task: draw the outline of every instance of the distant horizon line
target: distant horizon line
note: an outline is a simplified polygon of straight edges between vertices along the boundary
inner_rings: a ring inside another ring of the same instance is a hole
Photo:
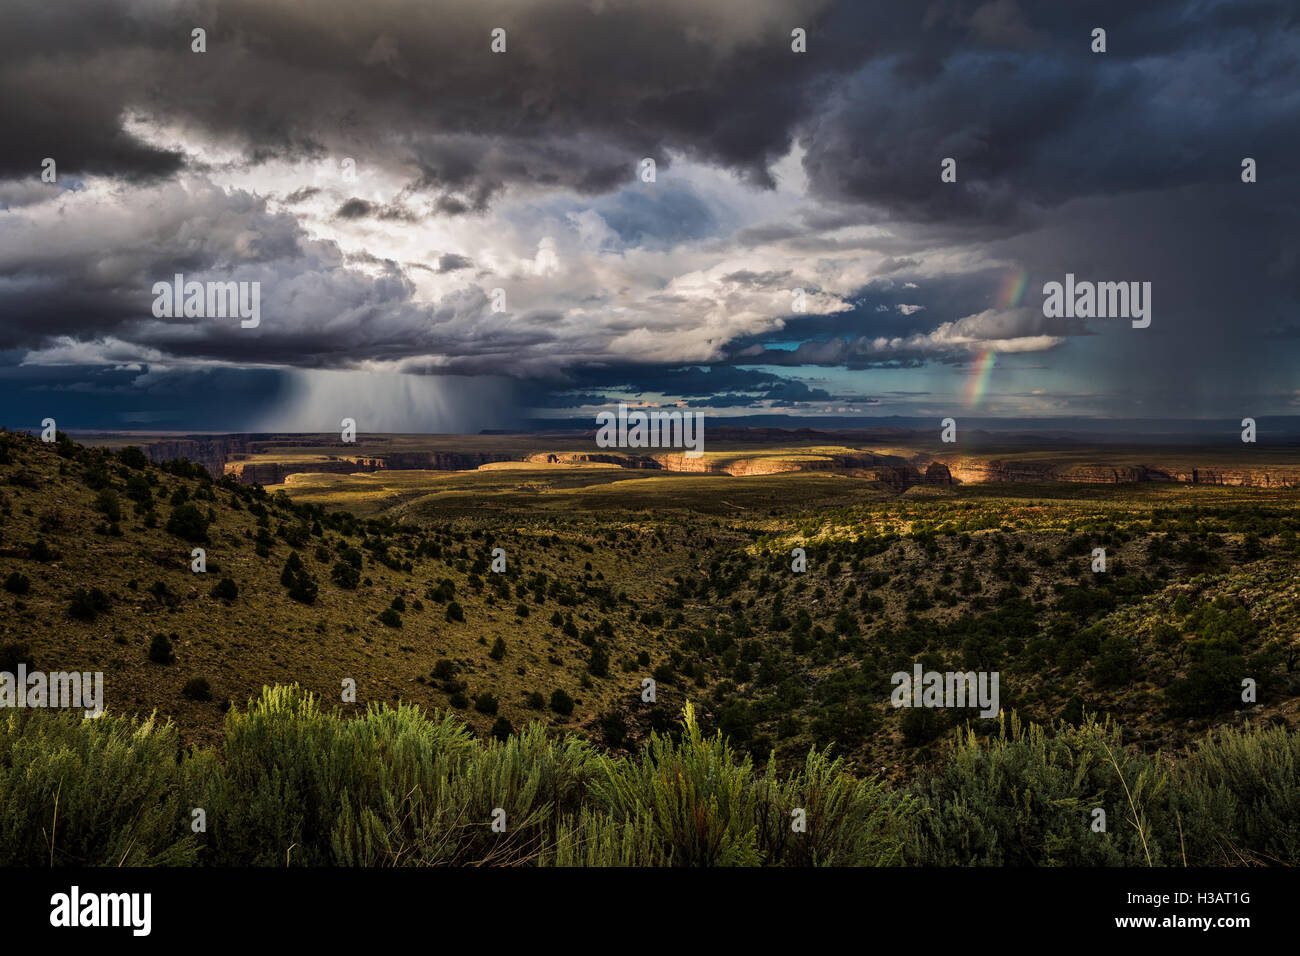
[[[1080,415],[1076,416],[970,416],[957,418],[967,431],[1000,432],[1053,429],[1125,436],[1214,437],[1214,432],[1238,441],[1241,418],[1186,417],[1121,418]],[[847,416],[757,414],[709,417],[710,427],[741,430],[818,431],[869,431],[889,427],[913,431],[938,427],[939,417],[907,415]],[[592,418],[568,417],[523,419],[512,426],[471,430],[416,430],[360,429],[361,434],[396,436],[411,435],[464,437],[525,435],[562,432],[583,433],[596,431],[597,426]],[[69,425],[58,429],[71,436],[269,436],[292,435],[315,436],[334,434],[336,429],[315,430],[227,428],[184,428],[114,427]],[[1300,436],[1300,415],[1254,415],[1255,421],[1283,434]],[[2,424],[0,430],[33,434],[40,434],[40,425]]]

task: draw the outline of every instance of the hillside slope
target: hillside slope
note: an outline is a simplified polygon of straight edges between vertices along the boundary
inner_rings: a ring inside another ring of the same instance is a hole
[[[527,527],[491,535],[446,527],[406,530],[386,520],[360,522],[228,480],[216,482],[199,466],[156,466],[128,453],[114,456],[67,442],[44,444],[25,435],[0,434],[0,576],[8,585],[0,597],[0,669],[25,657],[38,669],[103,671],[108,707],[117,712],[174,715],[187,739],[215,740],[226,700],[243,703],[271,684],[297,682],[327,700],[340,701],[344,678],[355,680],[357,705],[401,699],[429,706],[496,697],[464,708],[465,718],[484,732],[501,716],[517,725],[543,716],[557,726],[587,723],[623,690],[606,681],[582,687],[590,650],[577,639],[615,611],[633,619],[637,588],[620,598],[601,582],[609,574],[629,579],[628,556],[596,552],[587,535]],[[545,609],[530,600],[536,614],[562,612],[560,626],[543,626],[516,613],[526,572],[531,587],[544,574]],[[654,653],[658,639],[631,622],[618,628],[623,641]],[[159,633],[171,644],[174,663],[151,661],[150,648]],[[208,681],[212,700],[189,700],[183,689],[195,677]],[[508,559],[504,575],[487,571],[493,547],[505,548]],[[574,700],[571,716],[550,709],[557,690]],[[192,572],[192,549],[206,550],[206,573]],[[234,583],[233,596],[213,592],[224,578]],[[302,570],[284,572],[296,553]],[[506,647],[497,660],[491,653],[499,638]],[[294,594],[294,577],[311,580]]]

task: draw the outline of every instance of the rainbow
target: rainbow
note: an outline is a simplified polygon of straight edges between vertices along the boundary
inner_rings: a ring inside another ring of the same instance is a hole
[[[998,308],[1005,309],[1018,307],[1022,299],[1027,285],[1028,273],[1024,268],[1017,266],[1008,271],[1000,283],[997,298]]]
[[[978,406],[986,395],[992,372],[996,362],[996,352],[988,347],[983,347],[977,352],[967,384],[966,400],[969,407]],[[1017,308],[1022,301],[1028,282],[1028,272],[1022,266],[1015,266],[1008,270],[1000,282],[996,298],[996,307],[1001,310]]]
[[[986,347],[980,349],[973,365],[971,374],[968,380],[966,398],[968,406],[975,407],[980,403],[986,394],[992,371],[996,361],[996,353],[993,349]]]

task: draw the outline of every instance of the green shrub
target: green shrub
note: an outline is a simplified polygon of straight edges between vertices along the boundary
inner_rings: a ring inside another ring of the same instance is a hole
[[[1247,666],[1239,644],[1234,638],[1211,640],[1197,639],[1188,643],[1189,662],[1184,676],[1170,683],[1164,690],[1166,705],[1171,716],[1183,718],[1207,716],[1238,708],[1241,704],[1241,681],[1247,674]]]
[[[929,743],[945,731],[943,715],[931,707],[912,707],[903,710],[900,720],[900,727],[903,743],[909,747],[920,747]]]
[[[222,748],[181,750],[174,726],[107,715],[95,721],[67,711],[0,711],[0,866],[213,865],[217,866],[438,865],[681,865],[882,866],[906,862],[933,865],[1295,865],[1300,862],[1300,735],[1285,728],[1228,730],[1205,738],[1183,754],[1153,759],[1122,746],[1118,727],[1085,716],[1079,727],[1025,725],[1012,713],[987,740],[966,729],[954,737],[951,757],[906,789],[850,775],[843,760],[816,749],[786,773],[770,758],[761,772],[720,733],[706,737],[688,704],[678,733],[655,730],[634,756],[604,755],[574,736],[554,737],[540,721],[518,731],[501,715],[481,741],[455,716],[404,705],[327,711],[297,686],[265,688],[260,698],[227,712]],[[207,833],[191,831],[192,808],[206,809]],[[599,720],[608,741],[620,723],[607,714]],[[0,647],[0,669],[25,652]],[[489,827],[498,808],[507,815],[504,833]],[[201,678],[192,678],[183,692],[199,700]],[[1092,828],[1097,808],[1106,811],[1105,831]]]
[[[99,613],[107,611],[110,605],[110,600],[107,594],[98,588],[85,589],[76,587],[71,598],[68,610],[68,616],[78,620],[90,621],[95,619]]]
[[[190,807],[202,805],[186,799],[194,781],[209,769],[211,759],[201,756],[179,763],[176,727],[150,719],[141,721],[110,715],[87,721],[80,712],[0,710],[0,866],[62,866],[93,867],[185,865],[195,863],[198,846],[190,826]]]
[[[19,665],[24,665],[29,671],[35,668],[34,660],[30,653],[30,646],[25,642],[5,642],[0,645],[0,672],[6,672],[12,674],[16,674]]]
[[[205,543],[208,539],[207,531],[209,524],[207,517],[193,503],[184,503],[174,507],[164,528],[168,533],[192,543]]]
[[[339,587],[346,590],[355,590],[360,582],[360,572],[352,565],[343,561],[336,561],[331,569],[331,580]]]
[[[122,464],[134,470],[142,470],[148,466],[148,459],[140,448],[136,446],[125,446],[117,452],[117,457]]]
[[[318,594],[318,587],[315,580],[306,570],[299,553],[295,550],[291,552],[281,572],[280,583],[288,589],[288,595],[291,599],[304,604],[310,605],[314,603]]]
[[[500,741],[477,742],[460,722],[449,716],[426,717],[416,707],[371,706],[363,716],[345,720],[322,712],[316,699],[295,687],[268,689],[244,714],[233,709],[227,718],[224,768],[214,790],[213,862],[219,865],[413,865],[527,862],[551,842],[559,814],[576,812],[593,753],[578,741],[552,741],[539,725]],[[493,833],[488,826],[497,807],[506,812],[506,833]]]
[[[238,588],[235,582],[231,579],[227,577],[223,577],[220,581],[213,585],[210,592],[213,597],[227,601],[233,601],[237,599],[238,593]]]
[[[598,642],[593,645],[589,654],[588,665],[588,672],[594,677],[607,677],[609,672],[609,654],[603,643]]]
[[[941,769],[912,786],[922,812],[909,842],[909,859],[922,865],[1069,866],[1122,865],[1137,866],[1171,864],[1168,839],[1175,821],[1158,809],[1166,795],[1169,775],[1163,766],[1121,747],[1119,727],[1089,717],[1077,728],[1063,723],[1051,728],[1022,723],[1015,714],[999,717],[999,734],[982,742],[971,728],[958,732],[952,757]],[[1106,812],[1107,831],[1092,832],[1093,810],[1100,808]]]
[[[1107,637],[1103,640],[1098,653],[1094,660],[1089,676],[1094,685],[1100,688],[1112,688],[1121,687],[1133,681],[1137,670],[1138,659],[1130,641],[1122,637],[1117,635]]]
[[[193,701],[208,701],[212,700],[210,684],[206,678],[199,676],[188,680],[182,689],[182,695],[186,698]]]
[[[1176,766],[1173,776],[1173,813],[1180,830],[1180,850],[1189,866],[1217,866],[1251,864],[1300,866],[1300,734],[1277,726],[1266,729],[1229,729],[1201,739]]]
[[[121,508],[118,493],[110,488],[102,488],[96,498],[96,508],[111,522],[117,522],[121,520]]]
[[[758,845],[763,862],[788,866],[875,866],[900,865],[903,860],[905,843],[915,822],[917,802],[907,795],[892,792],[880,780],[859,779],[850,774],[842,758],[831,759],[827,751],[810,750],[801,769],[779,780],[773,760],[768,762],[766,774],[755,781],[758,810]],[[794,810],[803,810],[803,832],[793,831]]]
[[[152,488],[148,480],[140,475],[132,475],[127,479],[125,487],[126,496],[141,506],[149,505],[152,501]]]
[[[167,665],[175,662],[175,656],[171,642],[167,635],[159,632],[152,638],[148,654],[149,660],[155,663]]]
[[[612,748],[620,748],[627,738],[627,726],[622,716],[616,712],[612,712],[600,716],[598,723],[606,746]]]
[[[288,591],[288,596],[293,600],[303,604],[310,605],[314,603],[318,595],[318,587],[314,578],[305,572],[300,572],[295,578]]]
[[[669,735],[653,734],[638,758],[604,764],[606,773],[594,786],[602,802],[606,804],[616,825],[629,826],[640,835],[645,862],[669,865],[754,865],[762,861],[757,838],[756,796],[750,759],[738,760],[721,734],[705,739],[691,707],[687,706],[680,744]]]

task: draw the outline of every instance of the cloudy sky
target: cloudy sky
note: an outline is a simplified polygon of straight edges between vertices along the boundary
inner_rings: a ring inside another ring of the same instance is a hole
[[[364,430],[470,431],[536,417],[587,417],[618,401],[687,405],[713,415],[1232,417],[1300,414],[1300,5],[1278,2],[726,0],[221,0],[4,0],[0,16],[0,421],[12,427],[118,428],[330,431],[347,415]],[[1044,318],[1042,286],[1069,273],[1081,280],[1151,282],[1151,320]],[[244,329],[237,317],[155,317],[153,286],[180,274],[188,281],[260,283],[260,324]],[[1243,158],[1255,159],[1258,182],[1242,183]],[[956,182],[940,181],[943,159],[956,159]],[[806,32],[806,53],[792,50],[794,29]],[[1100,26],[1107,52],[1091,51]]]

